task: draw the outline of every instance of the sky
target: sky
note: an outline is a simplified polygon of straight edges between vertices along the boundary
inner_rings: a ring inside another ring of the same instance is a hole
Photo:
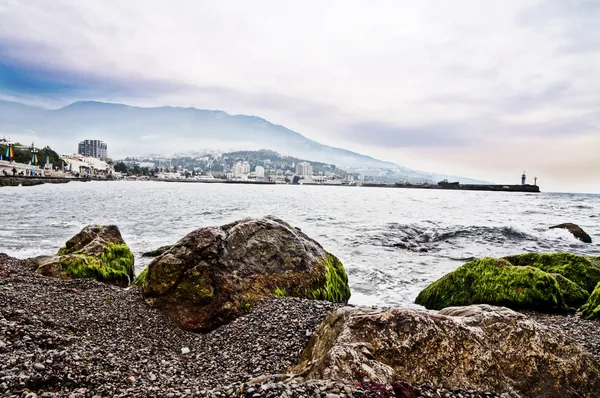
[[[274,123],[281,124],[323,144],[345,148],[415,169],[506,183],[519,183],[522,172],[536,177],[543,190],[600,193],[600,0],[453,0],[287,1],[115,0],[93,1],[67,0],[0,0],[0,99],[56,108],[77,100],[98,100],[145,106],[187,106],[260,116]]]

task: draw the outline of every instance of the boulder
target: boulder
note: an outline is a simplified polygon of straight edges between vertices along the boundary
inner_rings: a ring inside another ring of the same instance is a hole
[[[134,276],[134,256],[124,241],[117,226],[113,225],[103,226],[91,225],[82,229],[82,231],[69,240],[58,252],[56,256],[43,256],[32,259],[29,263],[35,267],[37,273],[47,276],[66,279],[77,278],[90,278],[123,287],[129,286]]]
[[[431,284],[420,293],[415,302],[428,308],[438,310],[446,307],[476,304],[489,304],[505,306],[515,309],[529,309],[544,312],[557,312],[574,310],[586,302],[596,283],[600,282],[599,258],[574,255],[569,253],[541,254],[529,253],[520,255],[508,256],[501,259],[488,258],[478,259],[469,262]]]
[[[148,303],[160,309],[184,329],[196,331],[208,331],[228,322],[246,311],[261,299],[276,292],[280,295],[344,302],[350,297],[347,275],[340,261],[299,230],[273,216],[257,219],[246,219],[218,227],[203,228],[193,231],[151,262],[143,280],[139,279],[139,284]]]
[[[582,313],[581,314],[582,317],[588,319],[600,319],[600,281],[596,286],[589,298],[587,302],[581,308]]]
[[[576,238],[585,243],[592,243],[591,237],[581,228],[577,225],[572,223],[564,223],[550,227],[550,229],[554,229],[558,228],[562,229],[566,229],[573,234]]]
[[[337,310],[326,318],[312,336],[299,364],[289,371],[308,379],[331,379],[345,383],[369,381],[388,384],[400,379],[412,384],[427,382],[450,389],[470,389],[535,397],[593,397],[600,389],[600,366],[591,355],[566,339],[563,335],[552,331],[523,315],[506,308],[483,305],[450,308],[434,313],[405,308],[380,309],[376,310],[346,307]]]

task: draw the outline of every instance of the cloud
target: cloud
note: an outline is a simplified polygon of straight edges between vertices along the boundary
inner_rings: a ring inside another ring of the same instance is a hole
[[[520,139],[545,139],[547,148],[569,141],[584,143],[584,136],[600,134],[600,3],[592,0],[508,0],[498,1],[461,0],[446,2],[422,0],[365,2],[361,1],[283,2],[271,0],[214,2],[141,0],[90,2],[74,0],[0,1],[0,96],[27,100],[62,105],[71,100],[92,99],[153,106],[174,105],[224,110],[233,114],[254,114],[297,131],[317,141],[360,151],[367,147],[371,155],[396,159],[390,148],[411,150],[421,168],[429,148],[444,150],[448,148],[480,149],[491,156],[497,137],[508,146],[518,144]],[[456,169],[473,168],[470,158],[465,156]]]
[[[345,139],[351,140],[355,142],[367,142],[371,145],[376,146],[384,146],[389,148],[416,147],[455,147],[468,145],[468,143],[460,134],[459,126],[453,125],[424,126],[412,127],[408,127],[375,121],[369,121],[352,124],[343,129],[340,135]]]

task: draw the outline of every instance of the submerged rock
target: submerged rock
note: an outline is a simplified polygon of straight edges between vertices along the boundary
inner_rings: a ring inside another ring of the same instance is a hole
[[[332,379],[346,383],[367,380],[377,383],[390,383],[396,380],[404,380],[411,384],[428,382],[451,389],[463,388],[500,393],[507,392],[539,397],[569,397],[594,396],[600,389],[600,367],[591,355],[559,334],[553,332],[523,315],[506,308],[478,305],[474,306],[448,308],[438,314],[404,308],[374,310],[345,307],[334,312],[317,328],[302,356],[302,361],[291,370],[305,379]]]
[[[252,307],[257,301],[272,294],[342,302],[348,301],[350,294],[346,273],[340,261],[299,230],[274,217],[266,217],[259,219],[246,219],[219,227],[202,228],[192,232],[151,262],[146,273],[137,278],[136,284],[142,287],[144,296],[150,304],[160,309],[186,330],[207,331],[229,322]]]
[[[174,245],[165,245],[153,250],[146,252],[145,251],[142,255],[142,257],[156,257],[162,254],[171,248]]]
[[[587,302],[581,308],[582,311],[581,316],[587,319],[600,319],[600,281],[596,286],[589,298]]]
[[[592,243],[592,239],[582,228],[575,224],[571,223],[564,223],[554,226],[550,227],[550,229],[555,229],[557,228],[562,229],[566,229],[573,234],[574,237],[585,243]]]
[[[30,263],[35,267],[37,273],[47,276],[65,279],[78,278],[89,278],[124,287],[128,286],[134,277],[134,256],[124,241],[117,226],[113,225],[105,226],[90,225],[86,227],[79,233],[69,240],[58,252],[56,256],[44,256],[33,259]]]
[[[431,309],[441,309],[446,307],[476,304],[489,304],[505,306],[516,309],[529,309],[545,312],[555,312],[573,310],[585,303],[594,287],[600,280],[600,269],[597,265],[598,258],[573,255],[568,253],[544,254],[529,253],[521,255],[509,256],[501,259],[487,258],[470,261],[427,287],[417,296],[416,303]]]

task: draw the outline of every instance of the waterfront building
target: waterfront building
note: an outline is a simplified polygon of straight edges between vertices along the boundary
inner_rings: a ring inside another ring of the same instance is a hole
[[[107,159],[107,144],[102,141],[98,140],[84,140],[79,143],[78,148],[78,154],[83,155],[87,157],[91,157],[100,159],[104,160]]]
[[[308,163],[304,161],[298,163],[295,168],[296,172],[297,175],[302,176],[309,176],[313,174],[313,170],[312,166]]]
[[[232,173],[234,178],[239,178],[246,177],[250,172],[250,164],[246,161],[243,162],[239,161],[233,166]]]
[[[264,167],[260,166],[256,166],[255,169],[256,177],[259,178],[265,178],[265,171]]]

